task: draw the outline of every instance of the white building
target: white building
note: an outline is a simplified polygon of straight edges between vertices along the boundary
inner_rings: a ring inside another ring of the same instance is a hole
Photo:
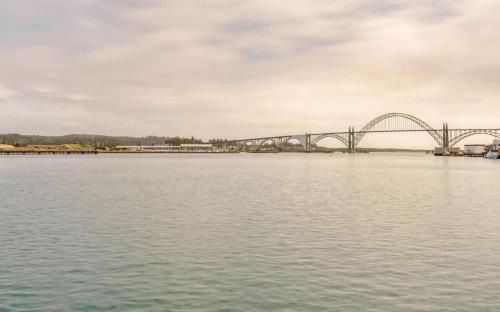
[[[464,154],[468,156],[483,156],[487,151],[488,147],[484,145],[478,144],[473,144],[469,145],[465,145],[464,148]]]
[[[179,148],[183,151],[212,151],[214,148],[212,144],[181,144]]]
[[[213,144],[182,144],[179,146],[164,145],[142,146],[117,146],[117,149],[129,150],[138,152],[142,151],[147,152],[209,152],[214,150]]]

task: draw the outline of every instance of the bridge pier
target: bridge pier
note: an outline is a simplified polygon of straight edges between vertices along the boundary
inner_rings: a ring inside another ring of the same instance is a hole
[[[307,133],[305,135],[305,151],[306,153],[310,153],[312,151],[311,140],[311,135]]]
[[[355,153],[355,134],[354,127],[350,126],[348,132],[348,153]]]
[[[448,124],[447,123],[443,123],[443,146],[441,147],[445,148],[449,148],[450,143],[449,132]]]

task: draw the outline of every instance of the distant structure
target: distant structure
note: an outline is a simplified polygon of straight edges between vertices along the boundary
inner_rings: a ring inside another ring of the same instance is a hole
[[[138,152],[142,151],[147,152],[209,152],[214,150],[214,146],[211,144],[181,144],[177,146],[167,145],[163,145],[141,146],[117,146],[117,149],[129,150]]]
[[[467,156],[484,156],[487,152],[489,147],[488,145],[476,144],[467,144],[469,145],[464,145],[464,154]]]
[[[481,134],[489,135],[500,139],[500,128],[462,128],[450,129],[447,123],[443,123],[443,127],[439,129],[434,128],[422,120],[412,115],[401,113],[389,113],[377,117],[368,123],[360,131],[355,131],[353,127],[349,127],[348,131],[340,132],[316,133],[310,133],[295,135],[276,136],[244,139],[231,140],[223,143],[227,146],[234,146],[241,150],[247,149],[260,150],[266,146],[273,145],[277,151],[283,150],[291,140],[295,140],[299,142],[305,152],[311,152],[319,141],[329,137],[334,138],[344,144],[349,153],[354,153],[363,139],[367,134],[374,133],[413,132],[427,132],[435,141],[437,146],[443,148],[444,150],[451,149],[458,143],[464,139],[471,136]]]

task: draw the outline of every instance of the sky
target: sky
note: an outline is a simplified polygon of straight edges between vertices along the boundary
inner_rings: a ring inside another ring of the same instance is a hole
[[[209,0],[0,0],[0,133],[13,133],[55,135],[77,133],[142,136],[151,135],[239,138],[330,131],[346,131],[349,125],[359,129],[370,120],[384,113],[399,112],[412,114],[439,128],[445,120],[452,127],[499,127],[500,63],[500,0],[376,0]]]

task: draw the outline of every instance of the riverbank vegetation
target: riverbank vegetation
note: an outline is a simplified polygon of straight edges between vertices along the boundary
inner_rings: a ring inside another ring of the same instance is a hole
[[[113,148],[120,145],[147,146],[150,145],[172,145],[176,146],[182,144],[197,144],[202,143],[202,140],[193,137],[189,138],[182,137],[148,136],[142,137],[120,136],[91,135],[85,134],[74,134],[57,136],[24,135],[13,133],[11,134],[0,134],[0,144],[9,145],[16,147],[23,147],[39,145],[69,145],[73,148],[84,148],[88,147],[97,148]]]

